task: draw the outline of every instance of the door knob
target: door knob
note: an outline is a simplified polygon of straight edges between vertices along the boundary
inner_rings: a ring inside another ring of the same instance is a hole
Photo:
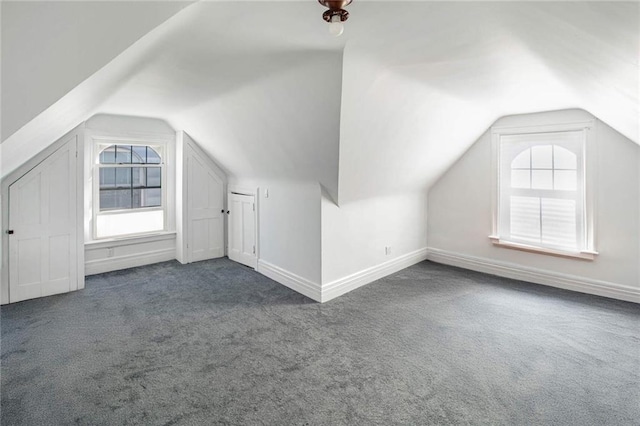
[[[14,234],[14,230],[7,230],[6,233],[10,235]]]

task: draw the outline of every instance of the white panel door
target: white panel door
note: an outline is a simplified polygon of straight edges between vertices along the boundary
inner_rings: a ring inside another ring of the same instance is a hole
[[[74,138],[9,187],[9,302],[14,302],[76,290],[78,285],[76,223],[76,143]]]
[[[204,159],[189,148],[187,161],[188,179],[188,239],[187,244],[188,262],[192,262],[224,256],[224,229],[223,206],[223,184],[221,179],[213,172]]]
[[[229,252],[228,254],[230,259],[254,268],[257,268],[256,243],[255,212],[255,207],[254,196],[235,194],[231,193],[229,197]]]

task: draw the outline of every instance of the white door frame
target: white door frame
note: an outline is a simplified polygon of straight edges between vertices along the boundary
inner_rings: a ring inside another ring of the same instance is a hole
[[[0,304],[9,304],[9,236],[6,232],[9,228],[9,187],[67,143],[75,140],[77,148],[76,182],[77,186],[76,197],[76,222],[77,230],[76,234],[77,254],[77,284],[72,290],[85,288],[84,259],[84,190],[82,186],[84,181],[84,123],[82,123],[1,180],[0,187],[0,204],[2,220],[1,238],[2,244],[2,265],[0,275]]]

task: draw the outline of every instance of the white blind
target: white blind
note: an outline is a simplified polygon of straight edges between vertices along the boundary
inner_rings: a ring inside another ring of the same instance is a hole
[[[584,221],[584,131],[569,131],[563,132],[504,135],[500,136],[499,211],[499,235],[501,240],[530,245],[573,251],[580,251],[585,247]]]

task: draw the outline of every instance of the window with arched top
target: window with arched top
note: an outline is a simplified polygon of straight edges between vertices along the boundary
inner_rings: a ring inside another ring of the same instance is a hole
[[[121,145],[111,145],[101,151],[99,157],[99,207],[100,211],[157,207],[162,205],[162,174],[161,157],[155,149],[149,146]]]
[[[94,238],[112,237],[161,231],[165,229],[165,193],[163,185],[164,177],[163,146],[127,144],[114,144],[100,143],[97,147],[94,199]]]
[[[530,147],[517,154],[511,162],[510,182],[512,188],[569,191],[575,191],[577,187],[578,155],[563,146],[550,144]]]
[[[588,227],[586,204],[585,173],[585,129],[550,132],[521,133],[511,129],[501,134],[493,134],[498,146],[498,192],[494,234],[492,238],[496,243],[527,248],[535,248],[587,257],[593,252],[592,241]]]

